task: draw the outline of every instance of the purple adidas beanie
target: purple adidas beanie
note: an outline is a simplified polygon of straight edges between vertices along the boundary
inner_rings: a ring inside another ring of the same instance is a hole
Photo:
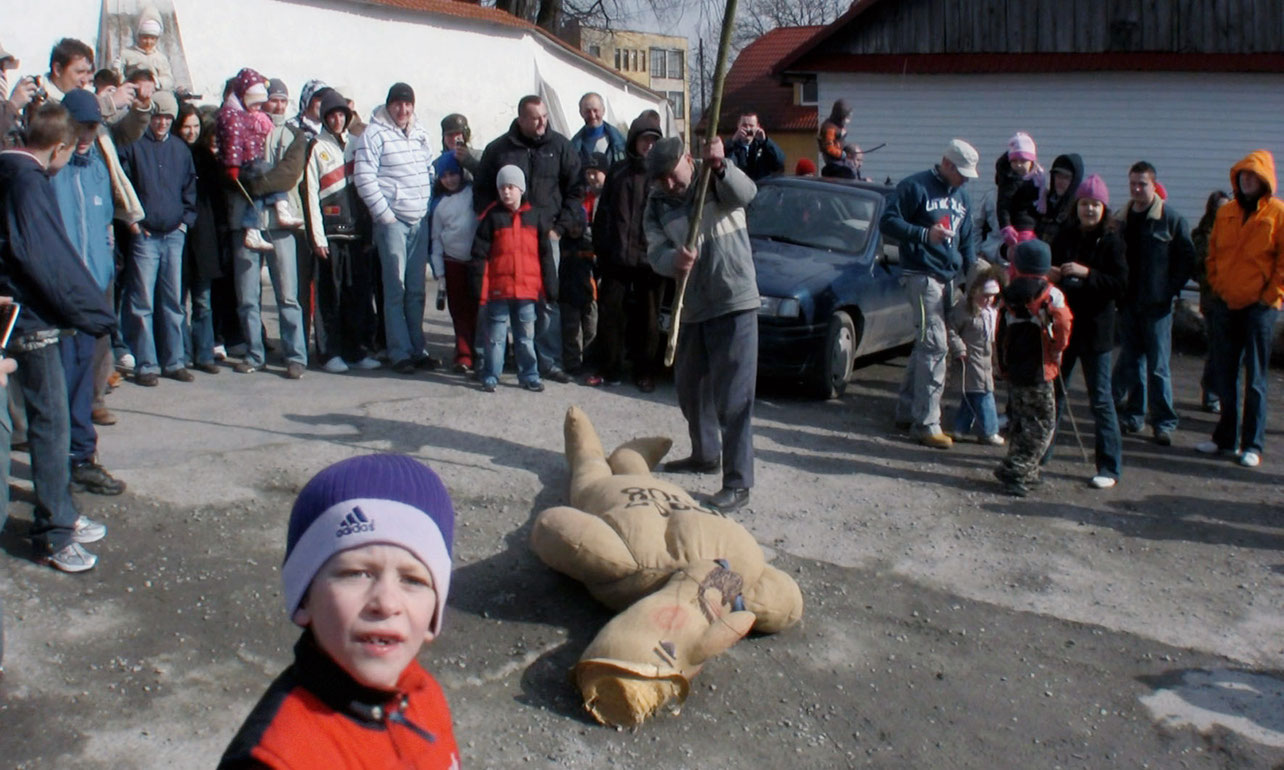
[[[1083,181],[1076,192],[1075,200],[1087,198],[1099,201],[1107,208],[1109,207],[1109,195],[1107,186],[1102,177],[1096,174],[1092,174]]]
[[[424,464],[406,455],[377,454],[354,457],[335,463],[316,474],[299,493],[289,519],[286,554],[281,571],[287,614],[293,616],[318,570],[335,553],[370,544],[391,544],[407,549],[427,567],[433,579],[437,602],[430,630],[439,634],[451,578],[454,513],[450,496],[438,476]]]

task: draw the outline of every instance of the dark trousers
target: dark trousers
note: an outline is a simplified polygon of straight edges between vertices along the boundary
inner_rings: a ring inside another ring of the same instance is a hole
[[[1008,452],[1000,467],[998,474],[1003,481],[1025,485],[1037,482],[1040,476],[1040,462],[1053,438],[1056,418],[1056,403],[1053,384],[1045,382],[1033,385],[1011,385],[1008,442]]]
[[[664,282],[647,267],[640,267],[632,271],[604,276],[599,283],[597,354],[600,364],[600,375],[609,380],[621,380],[625,358],[630,361],[634,378],[653,377],[656,369],[655,365],[661,336],[658,321]]]
[[[297,300],[302,312],[302,329],[304,340],[305,351],[314,337],[314,323],[320,323],[313,317],[316,305],[315,296],[318,259],[311,247],[305,234],[299,233],[295,237],[297,279],[296,292]],[[319,343],[317,353],[321,353]]]
[[[96,452],[97,434],[91,418],[94,400],[94,361],[97,339],[78,333],[60,338],[58,346],[65,378],[68,399],[70,426],[70,458],[72,465],[92,460]]]
[[[479,287],[475,286],[474,274],[477,269],[469,262],[461,262],[448,258],[444,260],[447,301],[455,336],[455,346],[454,363],[475,367],[478,363],[479,353],[475,346],[478,337]]]
[[[562,330],[563,362],[565,371],[574,373],[580,371],[584,362],[590,355],[596,338],[598,322],[597,304],[590,301],[582,307],[569,303],[560,303],[560,316]]]
[[[13,376],[24,396],[35,505],[30,535],[33,546],[38,553],[55,553],[71,542],[75,523],[79,515],[70,491],[70,466],[68,460],[70,445],[70,423],[66,382],[58,346],[54,344],[31,351],[14,353],[19,367]]]
[[[679,405],[688,424],[693,456],[706,463],[721,456],[724,487],[747,488],[753,487],[752,413],[755,395],[758,349],[757,309],[720,316],[706,321],[682,324],[675,360],[675,381]]]
[[[1266,430],[1268,370],[1274,324],[1280,311],[1259,303],[1235,310],[1229,309],[1223,301],[1214,297],[1210,310],[1209,323],[1215,389],[1221,401],[1222,412],[1212,438],[1221,449],[1262,452]],[[1240,404],[1238,386],[1241,363],[1244,371],[1244,389],[1242,422],[1238,413]]]
[[[329,258],[316,259],[315,274],[317,324],[315,328],[315,339],[322,364],[337,355],[350,362],[359,361],[370,353],[376,320],[374,306],[374,278],[373,265],[366,258],[363,246],[359,242],[329,238]]]

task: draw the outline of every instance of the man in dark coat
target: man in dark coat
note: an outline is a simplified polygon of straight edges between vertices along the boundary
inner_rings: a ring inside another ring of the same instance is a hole
[[[496,179],[499,169],[507,165],[517,166],[525,174],[528,201],[539,216],[540,228],[553,245],[568,234],[576,234],[583,225],[583,204],[584,190],[580,159],[568,139],[548,126],[548,111],[540,97],[528,94],[518,102],[518,115],[507,132],[486,146],[478,169],[474,186],[474,208],[479,214],[497,200]],[[537,302],[536,346],[541,376],[564,384],[571,379],[563,369],[560,312],[556,302]]]
[[[658,315],[664,280],[653,271],[647,259],[647,247],[643,222],[649,183],[644,159],[652,146],[662,137],[659,114],[648,109],[632,122],[626,142],[627,156],[609,170],[594,222],[593,239],[600,277],[598,304],[598,349],[601,377],[608,383],[620,382],[626,353],[632,365],[634,381],[644,392],[654,389],[654,367],[659,336]]]
[[[26,149],[0,152],[0,296],[11,297],[23,306],[6,350],[18,363],[16,379],[26,401],[33,485],[36,501],[30,533],[34,549],[44,562],[69,573],[93,569],[98,558],[82,547],[106,536],[106,527],[78,513],[70,491],[70,421],[65,377],[57,342],[64,328],[96,337],[111,333],[116,324],[115,315],[68,238],[49,177],[67,164],[75,148],[75,129],[67,108],[48,102],[29,114]]]

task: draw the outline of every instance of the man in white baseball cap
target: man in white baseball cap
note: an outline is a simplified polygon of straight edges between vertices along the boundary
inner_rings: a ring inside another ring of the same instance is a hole
[[[918,332],[899,393],[895,416],[897,426],[908,428],[919,442],[932,448],[949,449],[953,442],[940,426],[940,401],[944,390],[948,350],[946,321],[955,299],[953,287],[975,264],[976,254],[970,198],[963,188],[969,179],[976,178],[979,156],[975,148],[961,138],[949,141],[938,165],[903,179],[889,196],[880,223],[883,234],[900,241],[900,264]]]

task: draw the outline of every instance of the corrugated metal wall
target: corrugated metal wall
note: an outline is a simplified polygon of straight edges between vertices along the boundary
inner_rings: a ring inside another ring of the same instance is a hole
[[[889,175],[895,180],[937,163],[946,142],[955,135],[969,140],[981,154],[981,177],[969,186],[975,201],[992,185],[995,156],[1005,151],[1007,139],[1017,130],[1027,130],[1038,142],[1040,163],[1047,168],[1058,153],[1079,152],[1089,173],[1101,173],[1110,188],[1112,209],[1126,205],[1128,167],[1138,159],[1151,161],[1178,211],[1195,224],[1209,191],[1229,186],[1229,167],[1253,149],[1269,149],[1284,166],[1284,74],[1164,73],[1073,73],[1063,74],[908,76],[819,73],[820,113],[826,115],[834,99],[845,98],[855,107],[848,139],[868,148],[885,141],[888,146],[865,157],[865,173],[879,181]]]

